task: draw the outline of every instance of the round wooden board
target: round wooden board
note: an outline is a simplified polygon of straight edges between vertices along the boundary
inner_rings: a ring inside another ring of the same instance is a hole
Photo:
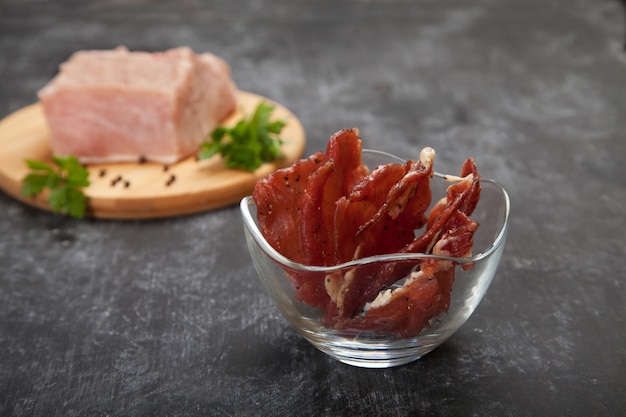
[[[304,130],[298,119],[288,109],[264,97],[240,90],[238,94],[238,110],[221,123],[227,125],[232,125],[244,115],[251,115],[259,102],[263,100],[276,105],[271,119],[285,118],[287,123],[281,133],[283,158],[263,165],[253,172],[228,169],[220,157],[216,156],[208,160],[196,161],[195,155],[169,166],[155,163],[88,164],[90,186],[84,189],[89,208],[88,215],[99,218],[120,219],[142,219],[168,217],[201,212],[233,204],[251,192],[257,180],[278,169],[290,165],[303,155],[306,140]],[[13,197],[28,204],[45,209],[50,209],[46,202],[47,193],[43,192],[35,198],[26,198],[21,195],[22,180],[29,172],[24,159],[50,161],[49,132],[41,104],[35,103],[13,113],[0,121],[0,188]]]

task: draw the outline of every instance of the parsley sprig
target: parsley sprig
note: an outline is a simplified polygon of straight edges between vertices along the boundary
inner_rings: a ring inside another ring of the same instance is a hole
[[[86,168],[82,166],[74,156],[63,157],[51,156],[56,167],[42,161],[26,160],[26,164],[33,171],[24,178],[22,186],[22,195],[29,197],[39,194],[46,188],[50,190],[47,201],[53,211],[77,218],[83,218],[86,207],[86,199],[82,189],[90,184],[88,179],[89,173]]]
[[[252,116],[248,118],[244,117],[232,127],[218,126],[210,135],[211,140],[201,144],[198,155],[198,159],[207,159],[216,154],[221,154],[229,168],[240,169],[248,171],[254,171],[264,163],[273,161],[279,157],[281,153],[280,147],[283,142],[278,136],[287,122],[283,119],[270,121],[270,117],[275,108],[272,104],[262,101],[257,106]],[[228,136],[231,140],[225,140]]]

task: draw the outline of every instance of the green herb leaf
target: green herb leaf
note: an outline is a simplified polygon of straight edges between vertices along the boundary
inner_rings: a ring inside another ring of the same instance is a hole
[[[218,139],[218,141],[210,142],[205,142],[201,147],[198,155],[198,159],[207,159],[211,157],[219,152],[221,147],[219,141]]]
[[[41,161],[25,160],[27,166],[33,171],[24,178],[22,186],[22,194],[27,197],[35,196],[46,188],[50,190],[47,201],[54,212],[62,213],[77,218],[83,218],[86,207],[86,199],[82,189],[90,184],[88,179],[89,173],[74,156],[60,157],[53,156],[52,160],[56,166],[56,168],[45,162]]]
[[[285,120],[270,121],[271,114],[276,107],[262,100],[258,105],[251,117],[241,119],[233,127],[219,126],[209,134],[211,141],[202,143],[198,154],[198,159],[206,159],[220,153],[229,168],[253,171],[264,163],[272,161],[280,157],[282,141],[278,136],[286,124]]]
[[[40,193],[48,184],[49,176],[42,174],[29,174],[24,180],[22,186],[22,195],[27,197],[31,197],[36,195]]]
[[[54,168],[52,167],[48,164],[42,161],[26,160],[26,163],[29,168],[33,170],[43,171],[51,173],[54,172]]]

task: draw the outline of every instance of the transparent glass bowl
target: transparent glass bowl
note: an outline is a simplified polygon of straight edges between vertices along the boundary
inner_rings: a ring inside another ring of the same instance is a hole
[[[473,256],[466,258],[453,258],[422,254],[395,254],[369,257],[331,267],[309,266],[291,261],[273,249],[260,232],[256,218],[257,212],[254,200],[250,196],[243,198],[240,205],[247,245],[255,268],[264,286],[285,318],[295,330],[317,348],[343,363],[366,368],[386,368],[409,363],[427,354],[445,341],[466,322],[483,297],[493,279],[504,248],[510,209],[510,201],[506,190],[494,180],[481,179],[481,198],[471,218],[478,222],[480,226],[474,235]],[[362,265],[401,263],[416,265],[425,258],[434,258],[453,262],[455,273],[448,311],[430,320],[429,325],[415,337],[407,338],[385,335],[372,331],[338,330],[325,327],[322,323],[323,312],[296,299],[294,286],[285,271],[297,271],[324,276],[331,273],[344,272]],[[379,164],[405,162],[398,157],[379,151],[363,150],[363,162],[372,169]],[[444,196],[448,184],[438,173],[431,182],[434,203]]]

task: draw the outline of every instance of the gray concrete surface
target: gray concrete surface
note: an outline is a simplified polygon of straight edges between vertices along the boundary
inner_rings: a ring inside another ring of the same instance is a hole
[[[155,51],[181,45],[218,54],[230,62],[238,87],[272,98],[290,108],[301,120],[308,135],[307,154],[323,149],[330,135],[343,127],[359,127],[366,147],[412,157],[426,144],[437,149],[439,171],[454,171],[467,156],[474,156],[483,176],[499,180],[510,191],[513,209],[508,243],[499,271],[484,301],[463,328],[446,343],[418,362],[395,369],[372,371],[342,365],[314,349],[289,328],[263,290],[246,251],[238,208],[234,206],[208,213],[164,220],[134,221],[71,220],[26,206],[0,192],[0,414],[13,416],[274,415],[398,415],[616,416],[626,414],[626,139],[626,69],[623,9],[618,1],[373,0],[117,1],[69,1],[5,0],[0,6],[0,118],[36,100],[36,91],[54,75],[58,65],[76,50],[127,46],[132,49]]]

